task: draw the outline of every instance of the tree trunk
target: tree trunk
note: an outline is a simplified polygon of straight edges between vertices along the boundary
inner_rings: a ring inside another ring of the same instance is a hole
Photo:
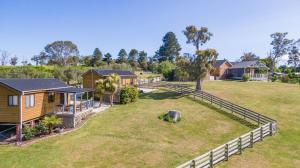
[[[195,91],[201,91],[202,90],[201,79],[197,79],[196,82],[196,86]]]
[[[110,104],[112,108],[113,105],[113,95],[115,94],[111,94],[110,99]]]
[[[100,101],[99,106],[100,108],[102,104],[102,100],[103,98],[104,97],[100,96]]]

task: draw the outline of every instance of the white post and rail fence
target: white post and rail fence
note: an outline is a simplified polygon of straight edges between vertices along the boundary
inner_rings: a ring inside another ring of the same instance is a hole
[[[255,129],[228,142],[199,156],[180,165],[176,168],[208,168],[212,167],[218,163],[222,161],[227,161],[229,157],[235,154],[241,154],[244,148],[252,148],[254,143],[261,141],[268,136],[272,136],[277,130],[277,121],[268,117],[258,113],[235,104],[203,91],[196,91],[186,85],[177,84],[161,83],[156,83],[154,87],[158,87],[170,89],[178,93],[185,95],[191,95],[200,100],[205,101],[213,105],[228,111],[244,119],[248,119],[252,122],[257,123],[258,127]]]

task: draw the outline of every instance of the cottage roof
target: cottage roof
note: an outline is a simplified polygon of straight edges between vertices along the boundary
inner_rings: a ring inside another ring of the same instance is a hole
[[[136,75],[130,71],[124,70],[108,70],[96,69],[98,70],[93,70],[98,74],[103,76],[107,76],[111,74],[118,74],[120,76],[129,76],[136,77]]]
[[[53,78],[36,78],[32,79],[22,78],[0,78],[0,83],[1,83],[9,87],[21,92],[31,91],[42,90],[47,90],[59,88],[63,88],[70,87],[63,82],[57,79]]]
[[[243,62],[238,62],[234,63],[232,67],[230,69],[246,68],[252,67],[255,68],[267,68],[267,66],[265,64],[258,61],[241,61]]]
[[[222,60],[216,60],[215,65],[214,63],[214,68],[218,68],[219,67],[226,62],[228,62],[230,65],[231,63],[225,59]]]

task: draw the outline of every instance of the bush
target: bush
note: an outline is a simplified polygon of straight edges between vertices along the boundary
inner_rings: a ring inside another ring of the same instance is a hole
[[[38,123],[40,124],[35,125],[34,130],[34,132],[35,136],[44,134],[48,132],[49,131],[47,127],[45,127],[47,126],[43,124],[43,122]]]
[[[24,137],[25,140],[29,140],[35,136],[34,131],[34,129],[29,127],[28,125],[24,125],[23,131]]]
[[[129,87],[127,86],[123,88],[120,93],[120,103],[122,104],[126,104],[137,101],[138,97],[138,89],[135,87]]]
[[[245,74],[243,74],[242,79],[244,82],[245,82],[249,80],[249,76]]]
[[[287,76],[282,76],[281,78],[281,82],[286,83],[288,83],[290,80],[289,76],[285,75]]]
[[[173,73],[174,75],[173,71],[175,68],[176,67],[172,62],[168,61],[164,61],[160,63],[159,62],[157,69],[158,72],[163,74],[164,78],[168,80],[172,80],[173,78]]]
[[[271,79],[272,82],[274,82],[279,78],[277,76],[273,76]]]

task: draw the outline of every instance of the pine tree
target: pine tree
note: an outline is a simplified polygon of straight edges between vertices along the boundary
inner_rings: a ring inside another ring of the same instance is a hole
[[[181,53],[179,53],[181,50],[181,46],[179,44],[175,34],[172,32],[168,32],[163,38],[163,44],[159,49],[156,54],[158,55],[158,60],[161,61],[159,62],[168,60],[173,62],[176,57],[177,56]]]
[[[112,55],[109,53],[108,53],[104,55],[104,60],[106,61],[108,65],[112,62]]]
[[[118,54],[117,64],[118,63],[126,63],[127,61],[127,55],[128,57],[126,50],[125,49],[121,49]]]
[[[102,52],[98,49],[100,48],[95,48],[94,52],[93,53],[93,59],[92,63],[94,67],[97,66],[99,66],[101,64],[103,55],[102,56]]]
[[[147,63],[147,53],[144,51],[140,51],[139,54],[138,61],[139,65],[143,70],[147,70],[147,66],[148,68]]]
[[[136,68],[137,66],[137,59],[139,52],[138,54],[138,50],[134,49],[133,49],[129,52],[128,61],[133,68]]]

